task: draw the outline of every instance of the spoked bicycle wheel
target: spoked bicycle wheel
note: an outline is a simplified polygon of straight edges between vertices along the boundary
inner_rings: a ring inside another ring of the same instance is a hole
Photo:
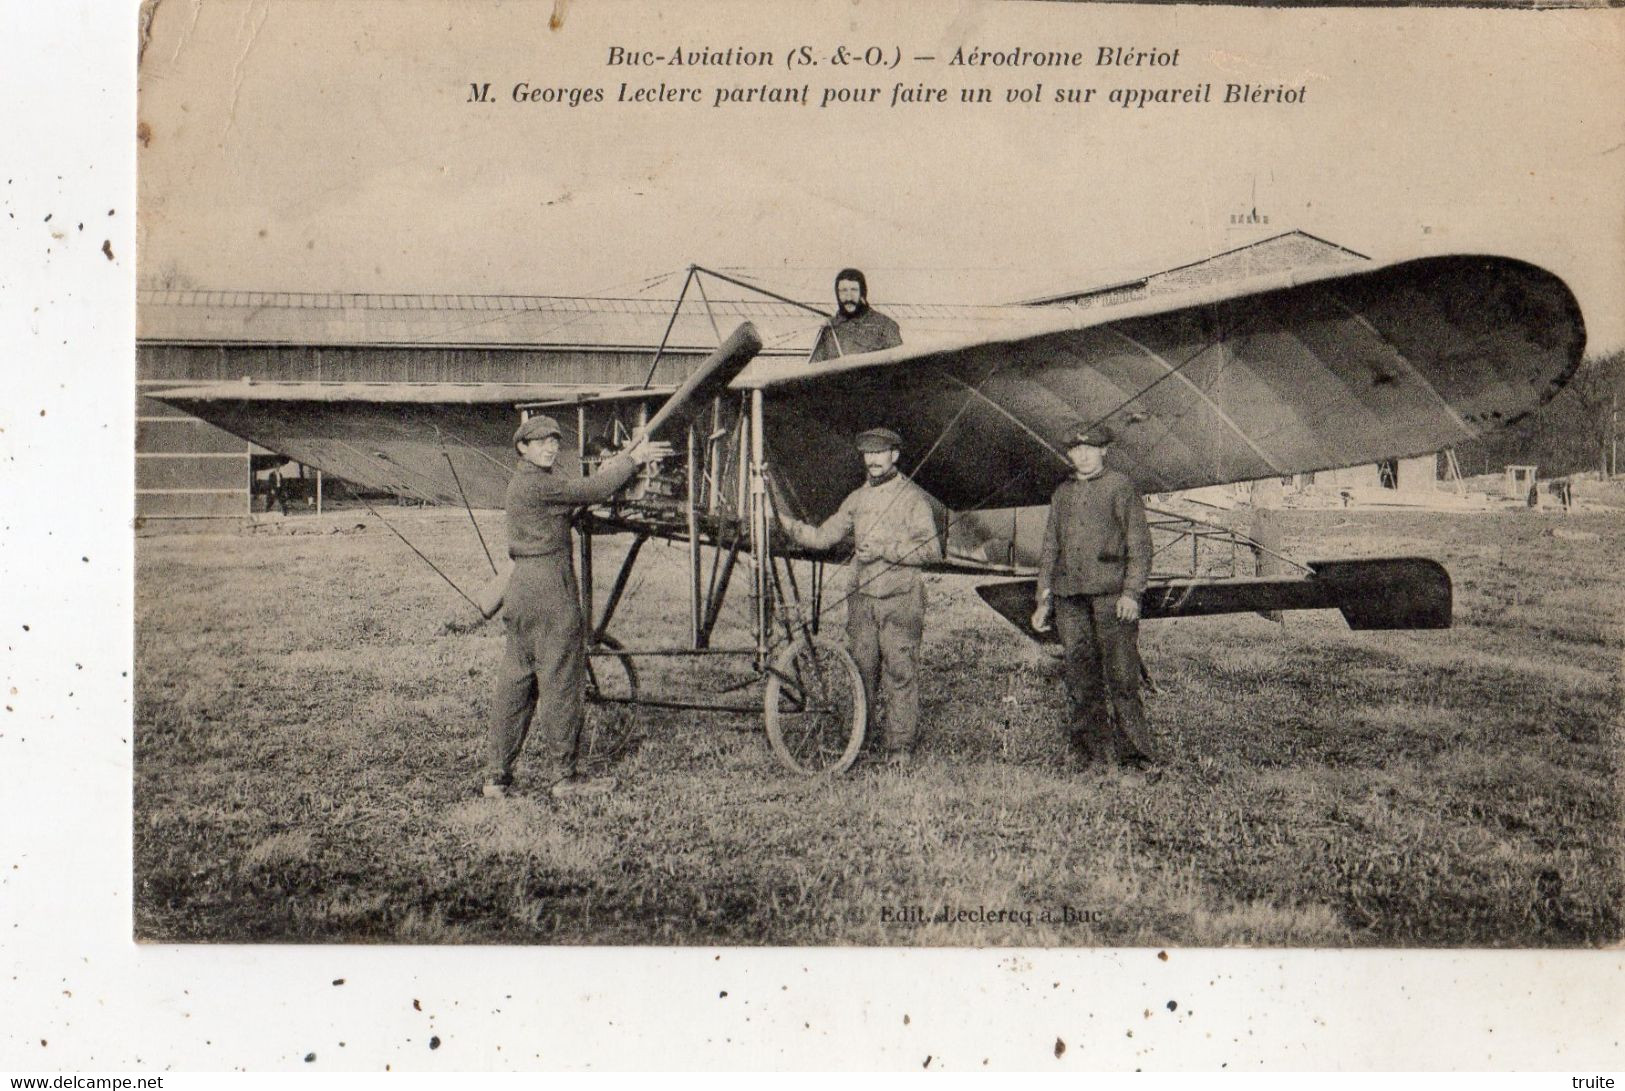
[[[777,758],[792,771],[805,775],[838,774],[850,767],[861,749],[867,721],[867,705],[858,666],[843,646],[799,639],[777,657],[771,666],[764,697],[765,723],[770,744]]]
[[[586,718],[577,753],[578,767],[588,771],[600,769],[624,756],[631,749],[635,723],[635,703],[639,690],[639,678],[631,655],[619,654],[622,644],[606,634],[587,656]]]

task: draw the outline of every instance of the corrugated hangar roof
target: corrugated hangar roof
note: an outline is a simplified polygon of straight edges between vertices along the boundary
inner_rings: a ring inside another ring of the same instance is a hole
[[[410,347],[415,346],[650,351],[663,340],[671,351],[708,352],[742,320],[754,322],[765,344],[764,355],[804,355],[810,350],[821,320],[805,308],[766,298],[704,300],[690,294],[675,322],[671,320],[675,299],[512,295],[337,293],[146,289],[138,291],[137,340],[152,343]],[[1299,230],[1291,230],[1132,281],[1027,300],[1024,304],[979,306],[876,301],[875,306],[899,322],[905,340],[976,335],[1001,322],[1031,318],[1028,306],[1056,303],[1087,305],[1294,267],[1363,260],[1366,256]]]
[[[1204,284],[1263,275],[1281,270],[1369,260],[1369,256],[1295,228],[1206,257],[1133,279],[1091,289],[1046,295],[1024,301],[1032,305],[1085,302],[1100,298],[1137,298],[1162,292],[1173,292]]]
[[[138,291],[137,340],[148,342],[481,347],[648,350],[661,343],[676,301],[669,299],[501,295],[435,295],[172,290]],[[754,322],[770,353],[803,354],[809,351],[821,319],[807,310],[773,300],[712,299],[709,304],[689,298],[665,341],[671,350],[708,351],[740,321]],[[1019,307],[876,303],[903,326],[905,336],[947,336],[969,332],[1023,313]]]

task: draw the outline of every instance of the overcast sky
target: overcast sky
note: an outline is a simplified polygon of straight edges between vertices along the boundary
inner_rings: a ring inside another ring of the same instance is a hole
[[[848,263],[867,268],[876,300],[991,302],[1100,283],[1198,258],[1282,229],[1301,228],[1382,260],[1439,252],[1497,252],[1535,261],[1565,276],[1580,294],[1595,350],[1625,343],[1625,11],[1302,10],[1025,4],[740,4],[564,3],[560,28],[549,29],[553,4],[332,3],[164,0],[154,18],[141,70],[141,279],[196,287],[295,290],[673,295],[676,281],[651,282],[692,262],[743,271],[773,288],[823,302],[831,272]],[[1178,65],[1154,69],[948,67],[955,48],[1096,50],[1101,44],[1181,50]],[[1155,106],[1127,110],[1098,101],[1112,87],[1182,88],[1233,82],[1307,89],[1302,106]],[[897,82],[941,87],[1043,85],[1100,88],[1094,104],[887,106]],[[878,106],[710,106],[715,86],[801,86],[878,87]],[[774,68],[608,67],[610,46],[633,50],[742,47],[775,53]],[[520,81],[539,88],[602,87],[609,101],[578,106],[513,103],[509,92]],[[702,87],[701,104],[615,103],[620,84]],[[835,46],[897,48],[903,59],[895,70],[831,66]],[[823,64],[791,70],[784,57],[804,43]],[[489,81],[496,103],[469,103],[470,83]],[[1269,225],[1230,225],[1255,207]]]

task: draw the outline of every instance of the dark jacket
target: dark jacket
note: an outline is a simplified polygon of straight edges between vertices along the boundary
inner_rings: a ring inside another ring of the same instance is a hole
[[[1072,478],[1060,485],[1053,495],[1044,534],[1037,588],[1039,595],[1101,595],[1127,592],[1137,597],[1143,593],[1149,576],[1152,547],[1142,499],[1126,474],[1104,469],[1097,477],[1087,480]]]
[[[902,340],[897,322],[872,309],[867,309],[850,320],[843,314],[838,314],[821,330],[810,360],[816,362],[839,357],[875,351],[900,345]]]
[[[542,556],[569,551],[571,519],[578,507],[606,500],[627,482],[637,470],[639,464],[628,455],[622,454],[609,459],[589,478],[555,468],[549,471],[522,460],[510,481],[506,494],[509,555],[513,558]]]

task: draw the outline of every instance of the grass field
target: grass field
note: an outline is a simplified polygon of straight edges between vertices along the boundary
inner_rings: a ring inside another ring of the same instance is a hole
[[[1456,628],[1442,632],[1352,634],[1335,613],[1292,614],[1284,628],[1254,616],[1148,623],[1141,643],[1159,691],[1147,701],[1151,725],[1171,758],[1162,777],[1070,774],[1061,767],[1061,689],[1049,661],[982,605],[965,578],[933,578],[924,658],[924,756],[910,772],[857,769],[836,780],[796,780],[772,761],[758,717],[653,710],[639,715],[640,746],[615,767],[622,787],[608,798],[552,804],[520,767],[517,799],[478,799],[478,758],[501,637],[369,515],[293,520],[249,533],[138,538],[134,847],[136,933],[141,940],[438,943],[1001,945],[1573,946],[1621,940],[1621,668],[1625,642],[1625,519],[1611,515],[1283,512],[1286,549],[1301,558],[1422,554],[1444,561],[1456,579]],[[686,621],[681,547],[653,543],[614,630],[623,639],[681,639]],[[485,564],[463,512],[399,513],[400,527],[421,548],[472,587]],[[643,689],[687,690],[719,680],[687,663],[644,666]],[[603,544],[597,575],[606,585],[625,539]]]

